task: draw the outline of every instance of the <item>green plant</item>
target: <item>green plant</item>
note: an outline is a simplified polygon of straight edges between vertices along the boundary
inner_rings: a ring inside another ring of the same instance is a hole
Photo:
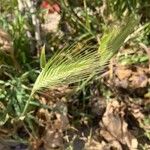
[[[0,27],[2,28],[9,33],[13,42],[13,51],[15,58],[14,58],[16,62],[21,63],[19,64],[24,64],[28,62],[30,57],[29,52],[30,54],[29,47],[29,40],[26,33],[27,21],[27,15],[26,13],[23,17],[22,15],[19,11],[19,10],[16,9],[13,13],[12,16],[12,18],[9,17],[4,14],[3,13],[0,17]]]
[[[150,16],[149,15],[148,11],[150,6],[150,2],[146,0],[145,1],[139,0],[125,0],[127,1],[121,0],[108,0],[106,3],[107,7],[107,11],[109,12],[106,12],[112,15],[118,19],[122,19],[128,12],[128,14],[139,15],[139,13],[141,17],[141,21],[148,21]]]
[[[33,95],[37,92],[47,88],[53,89],[55,87],[62,86],[68,84],[76,83],[76,82],[88,80],[94,77],[95,76],[99,75],[104,67],[112,57],[118,50],[121,47],[125,40],[128,36],[133,30],[137,22],[134,18],[131,17],[128,23],[124,26],[119,29],[110,31],[103,36],[101,42],[100,46],[98,49],[98,51],[86,43],[83,44],[87,44],[85,46],[81,46],[81,49],[76,48],[76,44],[74,47],[74,45],[67,49],[63,49],[63,50],[57,53],[45,64],[46,60],[45,53],[44,54],[44,49],[43,47],[41,58],[41,66],[44,67],[35,82],[33,87],[29,98],[26,104],[22,113],[21,118],[25,115],[28,109],[30,101]]]
[[[28,73],[22,74],[22,76],[18,78],[16,77],[12,77],[12,75],[8,73],[6,74],[11,78],[6,81],[0,80],[0,97],[1,109],[0,111],[1,115],[0,120],[0,124],[1,126],[5,124],[8,120],[14,120],[18,118],[22,112],[25,104],[26,99],[28,99],[30,91],[30,88],[25,85],[28,83],[28,78],[27,80]]]

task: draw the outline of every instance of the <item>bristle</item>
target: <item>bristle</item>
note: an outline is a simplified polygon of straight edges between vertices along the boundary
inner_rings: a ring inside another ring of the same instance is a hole
[[[130,20],[126,25],[118,29],[117,31],[114,29],[110,32],[106,34],[102,37],[101,44],[97,51],[94,46],[90,46],[89,41],[83,41],[84,44],[81,44],[81,50],[78,46],[77,47],[78,43],[74,44],[67,49],[63,49],[63,50],[55,54],[48,62],[38,77],[34,85],[32,92],[33,93],[37,91],[42,90],[45,88],[52,88],[77,82],[84,80],[86,80],[91,74],[98,75],[101,73],[103,68],[122,45],[127,37],[133,30],[135,25],[136,25],[136,21],[132,21]]]

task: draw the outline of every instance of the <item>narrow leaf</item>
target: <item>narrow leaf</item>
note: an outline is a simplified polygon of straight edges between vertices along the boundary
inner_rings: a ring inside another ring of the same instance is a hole
[[[45,49],[45,45],[44,44],[41,50],[40,62],[40,66],[43,70],[44,66],[45,68],[46,62]]]

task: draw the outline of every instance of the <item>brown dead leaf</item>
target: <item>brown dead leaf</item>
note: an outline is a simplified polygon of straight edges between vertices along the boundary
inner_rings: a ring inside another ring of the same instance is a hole
[[[0,49],[5,52],[11,52],[9,51],[13,49],[12,44],[12,40],[10,36],[7,32],[0,28]]]
[[[110,150],[104,146],[106,146],[106,143],[105,142],[101,142],[101,143],[97,141],[96,141],[93,139],[88,142],[86,143],[85,144],[84,150]]]
[[[149,77],[150,73],[148,68],[141,66],[143,67],[135,66],[130,67],[128,66],[123,66],[117,65],[114,70],[114,74],[113,78],[109,78],[109,80],[107,79],[109,85],[113,87],[113,88],[117,87],[117,90],[121,91],[122,93],[121,89],[126,89],[126,92],[132,95],[134,95],[145,96],[143,95],[147,93],[146,87],[150,85],[150,81]],[[109,76],[105,77],[108,78],[108,77]]]
[[[40,148],[42,144],[42,140],[37,138],[30,137],[29,141],[30,145],[30,148],[29,149],[35,150],[39,150],[39,148]]]
[[[121,150],[122,150],[121,144],[117,141],[111,141],[113,142],[109,143],[110,147],[110,150],[112,149]]]
[[[7,146],[0,143],[0,150],[9,150],[11,149]]]
[[[90,101],[91,111],[93,114],[94,115],[102,116],[105,110],[106,106],[106,100],[102,97],[98,96],[100,97],[96,96],[95,97],[93,96]]]
[[[42,137],[43,143],[45,150],[59,149],[63,149],[63,132],[67,129],[69,125],[69,121],[67,115],[67,109],[66,104],[60,101],[55,104],[53,104],[53,111],[51,112],[45,109],[40,109],[37,114],[37,115],[39,119],[40,125],[44,127],[43,135]],[[44,104],[46,101],[41,99],[41,100]]]
[[[113,149],[118,150],[122,150],[122,148],[119,142],[117,141],[113,141],[109,143],[107,143],[103,141],[100,142],[93,139],[89,140],[91,141],[85,143],[85,145],[84,150],[112,150]]]
[[[45,131],[43,137],[42,137],[44,145],[45,150],[59,149],[63,149],[63,132],[66,128],[68,124],[64,124],[66,123],[66,118],[61,116],[62,115],[58,114],[57,113],[56,118],[55,120],[47,120],[45,128]]]
[[[148,82],[148,77],[145,75],[143,74],[139,75],[141,74],[137,75],[133,75],[129,80],[131,82],[130,86],[134,88],[142,88],[147,86]]]
[[[51,129],[47,129],[44,138],[43,136],[44,142],[44,146],[45,150],[60,149],[62,150],[63,148],[63,136],[62,132],[52,131]]]
[[[59,114],[58,112],[56,115],[57,119],[54,124],[55,128],[59,130],[59,129],[63,131],[66,130],[69,124],[69,120],[68,120],[67,116]]]
[[[109,102],[106,108],[106,111],[103,116],[102,121],[100,124],[102,129],[101,128],[100,135],[108,142],[117,141],[122,144],[128,146],[128,148],[132,150],[133,149],[137,149],[138,144],[137,140],[131,133],[128,129],[128,124],[125,122],[124,117],[124,111],[125,107],[123,103],[119,104],[119,102],[115,100]]]
[[[118,67],[116,70],[116,74],[120,80],[123,80],[130,77],[132,73],[132,71],[131,70],[126,68],[122,66],[123,67]]]
[[[9,34],[7,32],[0,28],[0,35],[1,39],[5,39],[3,40],[11,42],[11,38]]]
[[[117,78],[114,79],[115,86],[125,88],[123,89],[127,89],[129,85],[129,84],[128,80],[123,79],[125,80],[120,80]]]
[[[140,101],[140,99],[135,101],[134,99],[130,98],[128,98],[126,102],[128,109],[137,120],[137,121],[142,122],[140,121],[144,120],[143,107],[142,106],[145,102],[142,98]]]

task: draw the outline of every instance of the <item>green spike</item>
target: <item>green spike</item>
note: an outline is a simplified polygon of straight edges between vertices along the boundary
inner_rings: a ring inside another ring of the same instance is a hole
[[[136,26],[137,21],[133,19],[130,19],[125,26],[121,27],[116,30],[116,28],[112,29],[112,31],[105,34],[102,38],[100,46],[98,50],[98,52],[93,50],[92,48],[88,48],[88,42],[87,45],[81,50],[73,50],[75,49],[74,45],[71,49],[62,51],[49,60],[48,62],[43,69],[36,81],[34,85],[33,90],[35,92],[44,88],[51,88],[62,85],[67,84],[78,82],[82,80],[86,80],[94,71],[96,75],[97,74],[101,72],[101,68],[105,65],[118,50],[123,44],[125,40],[128,36],[133,31],[135,24]]]

